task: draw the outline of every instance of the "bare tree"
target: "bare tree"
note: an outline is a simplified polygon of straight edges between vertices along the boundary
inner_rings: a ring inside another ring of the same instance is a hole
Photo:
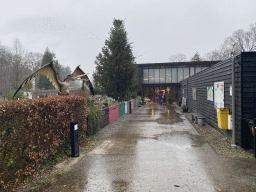
[[[216,50],[206,54],[204,58],[206,60],[224,60],[230,58],[231,56],[232,49],[234,44],[237,44],[239,52],[242,52],[249,51],[247,52],[256,51],[256,22],[254,25],[250,25],[250,28],[246,31],[242,29],[236,30],[238,31],[233,32],[232,36],[226,38],[222,45],[220,46],[219,50]]]
[[[187,58],[186,55],[185,55],[181,53],[176,53],[178,54],[171,55],[169,58],[170,61],[173,62],[179,62],[186,61]]]
[[[32,72],[34,72],[40,68],[41,66],[42,59],[43,55],[42,53],[34,52],[28,52],[26,55],[25,59],[29,66]],[[33,90],[34,89],[35,91],[35,86],[37,83],[39,78],[38,76],[32,79]]]
[[[211,52],[206,54],[203,59],[204,60],[213,61],[222,60],[222,58],[221,54],[219,50],[215,50]]]
[[[28,52],[25,57],[25,59],[29,66],[31,67],[32,71],[33,72],[34,72],[40,68],[42,60],[43,54],[38,52]]]
[[[11,53],[8,51],[7,47],[1,46],[0,44],[0,95],[7,96],[11,89],[10,88],[10,82],[11,72],[9,62],[9,58],[11,57]]]
[[[28,63],[25,58],[26,54],[26,51],[23,47],[19,39],[15,37],[14,41],[14,45],[12,51],[12,55],[10,58],[10,66],[12,73],[11,79],[14,88],[16,87],[15,82],[21,82],[27,75],[31,73],[31,70]]]

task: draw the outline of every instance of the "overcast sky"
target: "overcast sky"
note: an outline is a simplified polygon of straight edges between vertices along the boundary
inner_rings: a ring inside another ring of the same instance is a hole
[[[182,53],[186,55],[189,60],[197,50],[201,56],[219,47],[226,37],[231,36],[233,32],[239,29],[248,29],[250,24],[256,24],[256,0],[39,0],[8,0],[1,1],[0,22],[0,38],[1,44],[9,47],[13,45],[13,39],[18,37],[25,49],[31,52],[39,52],[43,53],[47,47],[56,54],[58,60],[62,65],[67,66],[74,70],[76,66],[80,64],[85,73],[90,73],[89,78],[95,70],[94,60],[104,45],[105,40],[109,37],[110,28],[113,27],[113,18],[124,20],[129,41],[133,43],[133,51],[137,63],[144,63],[167,62],[170,56],[177,53]]]

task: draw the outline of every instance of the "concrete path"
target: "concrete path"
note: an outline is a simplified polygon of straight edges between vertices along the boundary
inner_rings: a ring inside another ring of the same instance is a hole
[[[125,115],[126,120],[121,124],[117,132],[99,146],[86,155],[72,167],[69,171],[64,174],[59,176],[55,184],[47,187],[42,191],[50,191],[54,192],[63,191],[139,191],[147,192],[152,191],[193,191],[197,192],[226,191],[254,191],[256,188],[256,177],[255,173],[256,167],[246,167],[246,161],[219,157],[198,133],[183,115],[174,106],[168,107],[154,104],[144,106],[138,109],[135,113]]]

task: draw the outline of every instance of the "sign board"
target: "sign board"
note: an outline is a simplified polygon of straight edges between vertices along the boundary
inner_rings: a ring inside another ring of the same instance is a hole
[[[214,106],[220,108],[224,108],[224,82],[215,82],[214,85]]]
[[[230,96],[232,96],[232,85],[228,86],[230,87]]]
[[[196,100],[196,88],[192,88],[192,92],[193,100]]]
[[[207,87],[207,100],[209,101],[213,101],[213,86],[211,87]]]
[[[182,106],[185,105],[186,105],[186,97],[183,97],[182,100]]]
[[[74,126],[74,130],[77,130],[78,128],[78,124],[75,124]]]

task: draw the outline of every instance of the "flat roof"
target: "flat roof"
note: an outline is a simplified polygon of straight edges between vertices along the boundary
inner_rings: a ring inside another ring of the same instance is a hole
[[[152,66],[163,66],[178,65],[212,65],[217,63],[221,61],[191,61],[189,62],[172,62],[156,63],[147,63],[135,64],[138,65],[139,67]]]

